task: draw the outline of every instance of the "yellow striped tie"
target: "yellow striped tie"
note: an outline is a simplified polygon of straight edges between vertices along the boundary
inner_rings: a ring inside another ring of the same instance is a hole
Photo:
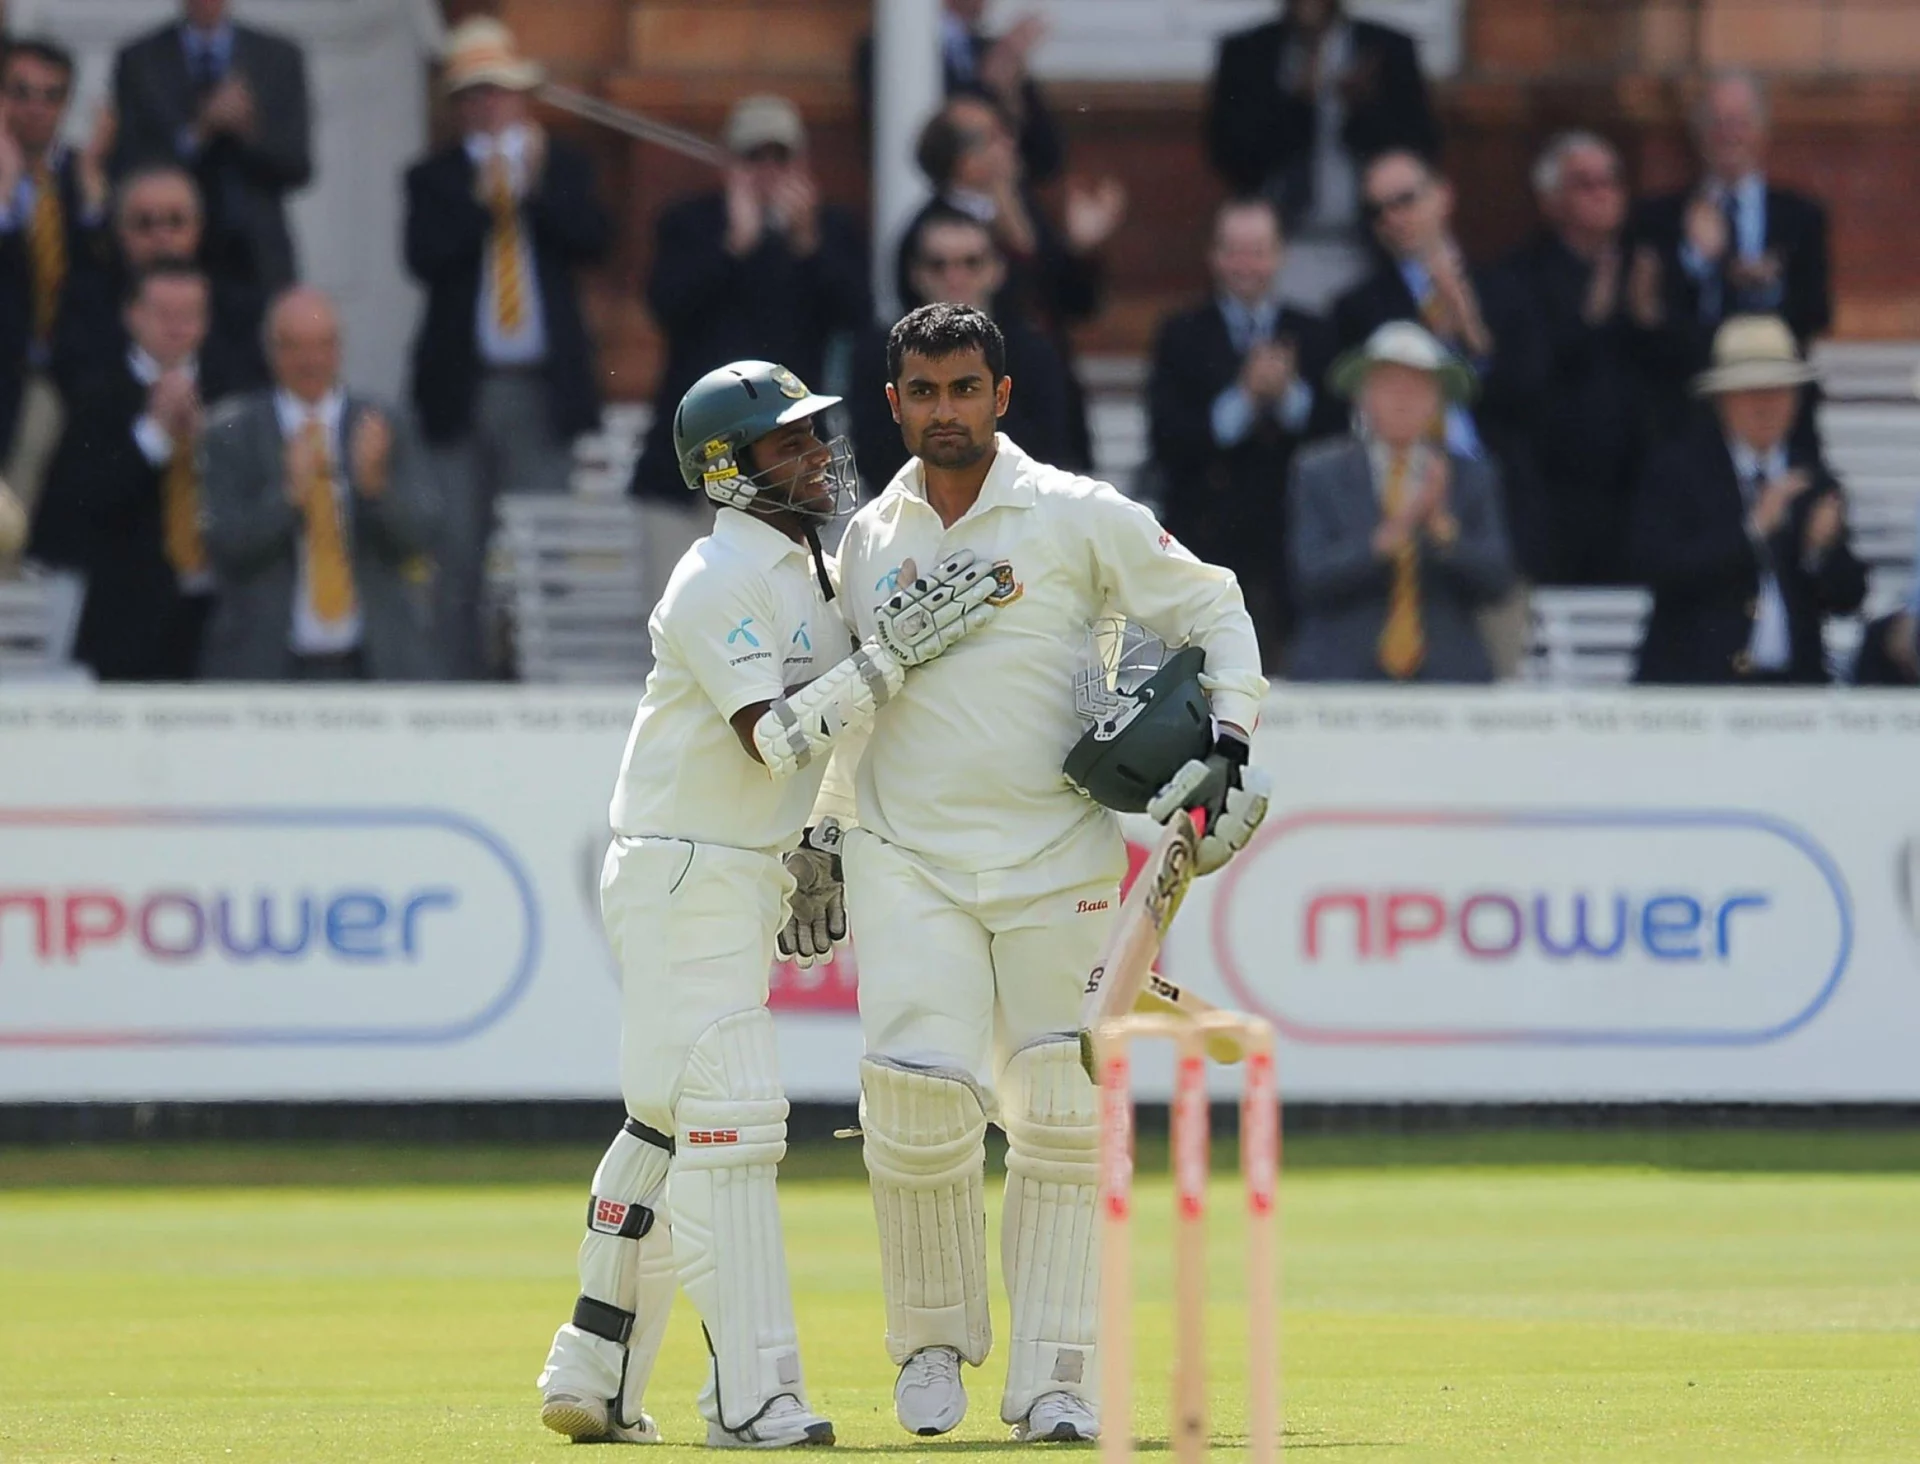
[[[1404,681],[1416,674],[1423,662],[1426,648],[1420,605],[1417,548],[1412,534],[1394,555],[1388,614],[1377,647],[1380,667],[1392,678]],[[1405,501],[1408,471],[1407,453],[1394,453],[1383,495],[1383,517],[1390,520],[1402,510]]]
[[[521,274],[520,229],[517,208],[511,189],[506,158],[497,151],[492,158],[489,202],[493,220],[491,243],[495,301],[496,322],[503,335],[517,335],[524,322],[524,295]]]
[[[203,575],[208,565],[200,523],[199,484],[193,443],[183,442],[176,445],[162,480],[162,525],[164,554],[179,578],[184,581]]]
[[[43,163],[34,174],[35,204],[29,227],[29,249],[33,288],[33,331],[35,340],[43,345],[50,339],[68,266],[64,213],[52,171]]]
[[[324,427],[319,417],[311,417],[303,430],[311,449],[312,475],[303,492],[310,608],[318,620],[329,623],[345,620],[355,611],[355,593],[339,508],[333,490],[334,473]]]

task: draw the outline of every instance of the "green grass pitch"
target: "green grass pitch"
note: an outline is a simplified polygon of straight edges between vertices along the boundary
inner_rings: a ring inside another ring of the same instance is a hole
[[[1283,1200],[1287,1449],[1330,1460],[1912,1460],[1920,1457],[1920,1135],[1741,1133],[1292,1141]],[[571,1295],[591,1151],[172,1148],[0,1151],[0,1461],[561,1462],[570,1446],[540,1428],[532,1380]],[[814,1404],[834,1419],[843,1449],[917,1458],[1016,1456],[997,1417],[1000,1354],[969,1378],[972,1412],[949,1440],[910,1440],[893,1424],[870,1209],[852,1144],[795,1152],[782,1195],[802,1343]],[[1169,1271],[1166,1187],[1142,1160],[1138,1420],[1148,1454],[1164,1448]],[[1209,1316],[1216,1455],[1235,1458],[1243,1441],[1236,1190],[1219,1176]],[[682,1303],[649,1398],[670,1442],[645,1458],[693,1458],[702,1343]]]

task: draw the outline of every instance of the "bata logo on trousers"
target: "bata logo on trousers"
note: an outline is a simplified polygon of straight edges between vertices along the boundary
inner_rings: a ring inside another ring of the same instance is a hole
[[[686,1142],[692,1145],[720,1145],[739,1143],[739,1134],[737,1129],[720,1129],[708,1130],[703,1129],[688,1131]]]

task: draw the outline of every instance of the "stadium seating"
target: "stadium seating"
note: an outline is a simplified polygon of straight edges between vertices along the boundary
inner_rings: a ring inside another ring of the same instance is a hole
[[[84,592],[83,580],[74,575],[30,568],[14,579],[0,579],[0,682],[36,681],[81,682],[91,679],[86,670],[71,660]]]

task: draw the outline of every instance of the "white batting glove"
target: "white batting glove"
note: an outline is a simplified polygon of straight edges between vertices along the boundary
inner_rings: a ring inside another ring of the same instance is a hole
[[[842,831],[837,819],[827,818],[805,831],[801,845],[785,856],[784,863],[797,885],[789,901],[789,918],[776,938],[779,955],[804,968],[831,959],[833,947],[845,941],[848,933],[839,850]]]
[[[973,551],[961,549],[940,564],[929,577],[920,577],[911,558],[902,563],[897,590],[877,609],[874,639],[903,667],[919,666],[931,661],[992,618],[999,606],[991,602],[1005,592],[992,566],[981,561]]]
[[[1148,804],[1146,812],[1162,825],[1184,810],[1199,809],[1207,815],[1195,863],[1196,874],[1206,875],[1224,866],[1232,856],[1247,844],[1266,816],[1272,789],[1270,775],[1246,765],[1248,750],[1245,740],[1223,729],[1217,738],[1215,749],[1205,760],[1194,759],[1183,765]]]

